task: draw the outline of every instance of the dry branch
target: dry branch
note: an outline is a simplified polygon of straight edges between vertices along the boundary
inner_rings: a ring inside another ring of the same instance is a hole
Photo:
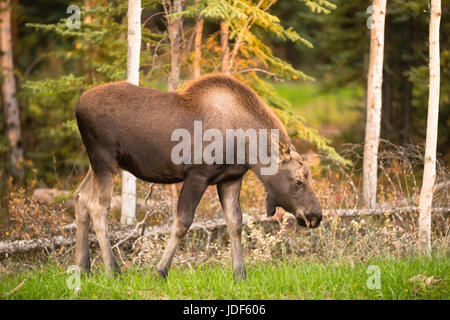
[[[434,190],[434,192],[437,192],[448,189],[449,191],[450,189],[450,180],[446,180],[448,181],[444,181],[436,184]]]
[[[5,295],[5,297],[6,297],[13,294],[14,293],[18,290],[25,284],[26,280],[25,278],[21,283],[12,290]]]

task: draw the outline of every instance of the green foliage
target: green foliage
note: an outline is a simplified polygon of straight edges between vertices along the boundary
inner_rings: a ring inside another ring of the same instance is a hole
[[[428,37],[429,15],[427,2],[419,0],[404,1],[400,0],[387,1],[385,36],[383,92],[382,137],[396,144],[403,144],[407,143],[422,144],[425,138],[428,98]],[[273,11],[286,25],[292,27],[306,38],[314,40],[314,48],[306,49],[302,46],[290,46],[288,55],[294,65],[301,63],[305,72],[318,79],[320,83],[326,82],[326,86],[321,86],[324,94],[335,89],[358,86],[363,91],[366,87],[366,73],[368,68],[370,31],[366,26],[370,18],[369,2],[357,1],[333,0],[337,7],[328,15],[312,15],[299,8],[295,1],[279,1]],[[438,152],[448,155],[450,148],[449,112],[450,108],[448,93],[448,69],[448,32],[449,28],[448,19],[442,18],[440,27],[441,49],[441,88],[438,142]],[[364,126],[355,126],[351,136],[355,138],[354,142],[363,141]],[[442,2],[443,18],[450,4],[449,0]],[[359,103],[360,110],[364,110],[364,94]],[[408,111],[412,112],[410,122],[406,118]],[[409,125],[411,129],[410,135],[406,131]],[[411,92],[411,103],[407,103]],[[361,121],[365,120],[362,112]]]
[[[231,73],[250,86],[262,97],[265,102],[276,110],[288,127],[292,136],[312,143],[319,150],[328,154],[333,158],[345,164],[351,163],[344,159],[329,145],[330,141],[321,136],[316,129],[308,127],[305,121],[292,112],[290,103],[280,97],[269,81],[274,79],[279,81],[297,79],[314,81],[314,78],[295,68],[289,63],[275,55],[269,44],[271,39],[276,39],[283,42],[288,41],[303,45],[309,48],[313,47],[312,43],[301,36],[291,27],[285,28],[278,17],[269,13],[270,7],[277,1],[264,1],[260,2],[233,0],[225,1],[204,1],[188,6],[184,12],[178,15],[186,17],[195,17],[200,15],[211,21],[223,20],[230,28],[230,41],[231,60]],[[334,9],[334,5],[327,1],[305,1],[313,12],[330,12],[325,8]],[[219,69],[218,65],[222,62],[220,56],[215,58],[216,63],[212,65],[203,64],[203,72],[207,73]],[[207,48],[214,46],[220,48],[219,38],[214,33],[207,43]],[[210,59],[210,53],[206,53],[205,59]],[[266,76],[261,78],[261,74]]]
[[[26,6],[22,14],[26,22],[23,32],[27,36],[23,39],[41,50],[36,62],[30,61],[32,69],[24,65],[19,77],[24,82],[20,84],[20,103],[27,106],[26,118],[33,123],[24,130],[33,133],[28,141],[27,157],[32,157],[41,177],[48,182],[55,182],[57,171],[70,171],[75,166],[86,164],[80,137],[76,129],[73,112],[78,97],[84,90],[105,82],[121,80],[126,76],[127,0],[90,0],[90,10],[84,10],[84,1],[74,2],[82,8],[81,29],[69,30],[66,25],[68,15],[61,15],[52,21],[27,18]],[[191,25],[198,16],[203,16],[212,25],[222,20],[230,26],[230,51],[233,56],[231,73],[255,89],[266,102],[275,109],[288,126],[291,136],[309,141],[320,150],[345,163],[330,145],[328,140],[320,136],[317,130],[310,128],[303,119],[294,114],[288,101],[282,99],[272,85],[273,80],[315,80],[274,53],[271,42],[292,42],[309,48],[313,45],[291,27],[284,27],[279,18],[270,12],[274,1],[255,2],[248,0],[237,0],[215,1],[199,1],[201,2],[187,1],[185,10],[179,14],[185,20],[184,27],[185,39],[192,33]],[[141,85],[148,87],[159,87],[166,82],[170,68],[170,46],[160,0],[143,0],[141,68]],[[218,32],[208,32],[206,28],[203,49],[202,73],[214,72],[220,68],[222,55]],[[181,63],[183,79],[190,79],[189,67],[192,61],[191,46],[185,45],[185,58]],[[325,12],[334,8],[328,1],[306,1],[306,5],[314,12]],[[42,44],[34,41],[35,37],[42,37]],[[55,171],[55,163],[59,164]]]
[[[248,17],[242,9],[249,7],[246,2],[237,0],[238,1],[229,1],[213,0],[207,1],[205,0],[195,4],[188,5],[184,11],[175,15],[176,16],[182,16],[186,17],[195,18],[198,16],[202,16],[208,19],[216,20],[219,19],[229,20],[236,19],[247,19]]]
[[[42,61],[39,66],[50,65],[43,75],[38,68],[29,75],[20,88],[20,96],[21,104],[28,105],[27,118],[32,119],[34,125],[25,129],[35,133],[28,143],[34,147],[27,152],[27,157],[31,157],[39,171],[39,177],[49,183],[56,182],[57,172],[69,172],[79,165],[87,166],[87,157],[83,157],[84,149],[74,119],[74,113],[75,105],[81,93],[89,88],[105,82],[124,80],[126,73],[126,55],[127,46],[126,39],[127,29],[126,22],[127,2],[123,0],[106,1],[98,0],[91,9],[82,11],[82,18],[81,29],[68,30],[65,17],[54,23],[26,23],[26,32],[36,35],[46,34],[47,38],[54,39],[49,45],[49,52],[42,56]],[[161,35],[149,32],[143,32],[143,41],[150,44],[160,39]],[[143,51],[142,56],[143,60],[148,59],[148,51]],[[83,8],[84,1],[78,1],[78,5]],[[87,15],[92,19],[91,23],[86,22]],[[150,6],[155,1],[144,1]]]
[[[352,261],[327,262],[323,263],[302,261],[288,263],[258,263],[248,268],[248,279],[244,282],[234,282],[231,271],[220,265],[204,265],[196,269],[184,267],[172,270],[167,280],[163,281],[147,269],[135,267],[129,269],[121,275],[120,279],[106,275],[102,272],[95,272],[89,277],[82,275],[80,285],[81,289],[77,294],[66,286],[68,276],[75,276],[69,273],[59,264],[51,264],[42,268],[13,275],[2,276],[0,284],[0,296],[4,299],[12,300],[19,299],[137,299],[279,299],[403,299],[449,299],[448,285],[449,261],[448,257],[437,257],[433,259],[407,257],[402,259],[375,259],[368,262]],[[380,267],[380,289],[369,290],[366,283],[372,274],[367,271],[370,264]],[[23,280],[23,285],[8,296]]]
[[[336,110],[325,108],[320,99],[312,106],[299,91],[293,109],[290,102],[275,89],[284,81],[302,86],[303,81],[318,79],[319,94],[324,97],[329,93],[344,88],[356,88],[358,94],[364,90],[369,44],[369,33],[366,24],[370,16],[365,2],[337,0],[260,1],[240,0],[200,0],[197,5],[194,0],[187,0],[185,10],[177,15],[184,19],[181,85],[192,77],[193,47],[193,32],[197,17],[205,17],[202,47],[202,73],[221,71],[222,51],[219,34],[219,21],[225,22],[230,28],[228,49],[233,56],[230,73],[255,89],[265,102],[276,111],[288,126],[288,131],[293,137],[311,142],[317,149],[339,160],[344,161],[330,146],[332,142],[320,136],[315,128],[321,128],[328,138],[331,114],[336,124]],[[15,9],[13,21],[18,31],[15,40],[15,62],[25,155],[39,171],[39,178],[44,178],[47,183],[55,182],[56,174],[70,171],[88,164],[74,121],[74,110],[77,99],[84,90],[102,83],[124,79],[126,74],[127,0],[90,0],[90,10],[84,10],[84,0],[62,1],[41,0],[37,3],[19,2]],[[391,100],[392,112],[389,131],[383,119],[382,136],[398,144],[403,142],[405,100],[408,84],[412,83],[412,143],[421,143],[425,136],[428,96],[428,30],[429,14],[426,2],[418,0],[410,1],[392,0],[387,3],[383,105],[385,111]],[[161,0],[143,0],[142,41],[140,77],[142,86],[164,89],[170,69],[170,43]],[[438,144],[438,152],[448,154],[450,139],[449,72],[448,19],[441,20],[441,93]],[[356,99],[352,98],[352,106],[347,106],[349,100],[332,102],[345,118],[351,113],[352,129],[346,130],[349,121],[340,121],[341,138],[332,137],[334,145],[344,141],[361,142],[363,137],[364,104],[362,95]],[[81,30],[69,30],[65,23],[68,17],[66,10],[71,3],[82,7]],[[450,0],[443,0],[442,5],[444,18]],[[5,144],[2,138],[1,154],[6,154]],[[391,88],[391,99],[388,93],[385,88]]]
[[[55,95],[77,91],[86,87],[86,81],[85,77],[76,77],[72,74],[68,74],[70,75],[60,77],[59,79],[47,79],[39,81],[28,81],[22,86],[22,90],[25,90],[26,94],[28,89],[32,95]]]
[[[305,3],[305,5],[309,7],[312,12],[328,14],[337,7],[336,5],[329,1],[323,0],[299,0],[304,3]]]

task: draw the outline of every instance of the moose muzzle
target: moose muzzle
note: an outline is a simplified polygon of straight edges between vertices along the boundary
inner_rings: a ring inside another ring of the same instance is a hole
[[[322,219],[322,211],[305,213],[304,212],[303,210],[298,212],[296,216],[297,222],[300,226],[304,226],[310,228],[315,228],[319,226]]]

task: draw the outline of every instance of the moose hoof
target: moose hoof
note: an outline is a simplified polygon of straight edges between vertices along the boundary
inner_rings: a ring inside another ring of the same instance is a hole
[[[242,281],[246,280],[247,276],[246,275],[246,270],[244,269],[240,270],[238,270],[234,271],[234,280],[237,281]]]
[[[114,276],[120,276],[121,274],[121,270],[119,266],[115,260],[112,267],[112,269]]]
[[[85,274],[90,275],[91,271],[91,266],[89,258],[85,259],[83,259],[83,261],[77,263],[78,267],[81,272]]]
[[[156,269],[157,273],[160,278],[165,279],[167,278],[169,272],[168,268],[164,267],[165,268],[159,268],[157,267]]]
[[[105,271],[107,275],[117,277],[121,275],[121,271],[119,265],[114,261],[113,261],[105,266]]]
[[[90,265],[82,265],[80,266],[79,266],[82,273],[87,275],[88,276],[92,275],[91,274],[91,270]]]

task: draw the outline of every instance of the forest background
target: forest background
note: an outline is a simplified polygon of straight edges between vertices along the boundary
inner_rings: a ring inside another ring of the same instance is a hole
[[[13,2],[12,28],[14,61],[22,133],[23,159],[21,163],[28,177],[35,176],[43,185],[69,188],[82,177],[89,164],[74,119],[74,108],[79,95],[88,88],[104,82],[124,80],[126,71],[126,1],[78,1],[22,0]],[[367,22],[370,18],[369,1],[334,1],[335,6],[308,7],[308,1],[277,1],[267,10],[271,17],[262,17],[252,28],[253,43],[239,53],[233,73],[251,85],[273,108],[294,114],[305,129],[298,134],[294,144],[303,152],[321,151],[339,158],[326,144],[338,150],[344,143],[361,143],[364,138],[364,94],[368,61],[369,37]],[[428,86],[428,56],[427,39],[428,9],[425,1],[393,1],[388,2],[386,21],[382,127],[381,137],[397,145],[423,145],[425,136]],[[143,4],[143,33],[141,67],[141,86],[165,89],[170,71],[170,50],[161,1],[148,1]],[[448,45],[449,22],[445,14],[447,0],[443,2],[442,39],[441,60],[442,70],[438,143],[440,157],[448,167],[450,153],[450,114],[449,81],[450,53]],[[231,19],[240,12],[220,12],[221,6],[219,12],[213,12],[206,16],[203,37],[202,73],[220,71],[220,17]],[[195,29],[196,13],[193,9],[184,16],[180,87],[188,80],[193,78],[193,38]],[[64,30],[67,6],[76,3],[83,9],[81,30]],[[8,166],[7,159],[8,144],[3,134],[0,138],[1,180],[7,177]],[[230,34],[230,49],[234,43],[236,35]],[[2,184],[1,193],[5,192],[6,185]],[[272,21],[272,17],[278,17],[280,22]],[[281,26],[271,29],[270,24]]]

